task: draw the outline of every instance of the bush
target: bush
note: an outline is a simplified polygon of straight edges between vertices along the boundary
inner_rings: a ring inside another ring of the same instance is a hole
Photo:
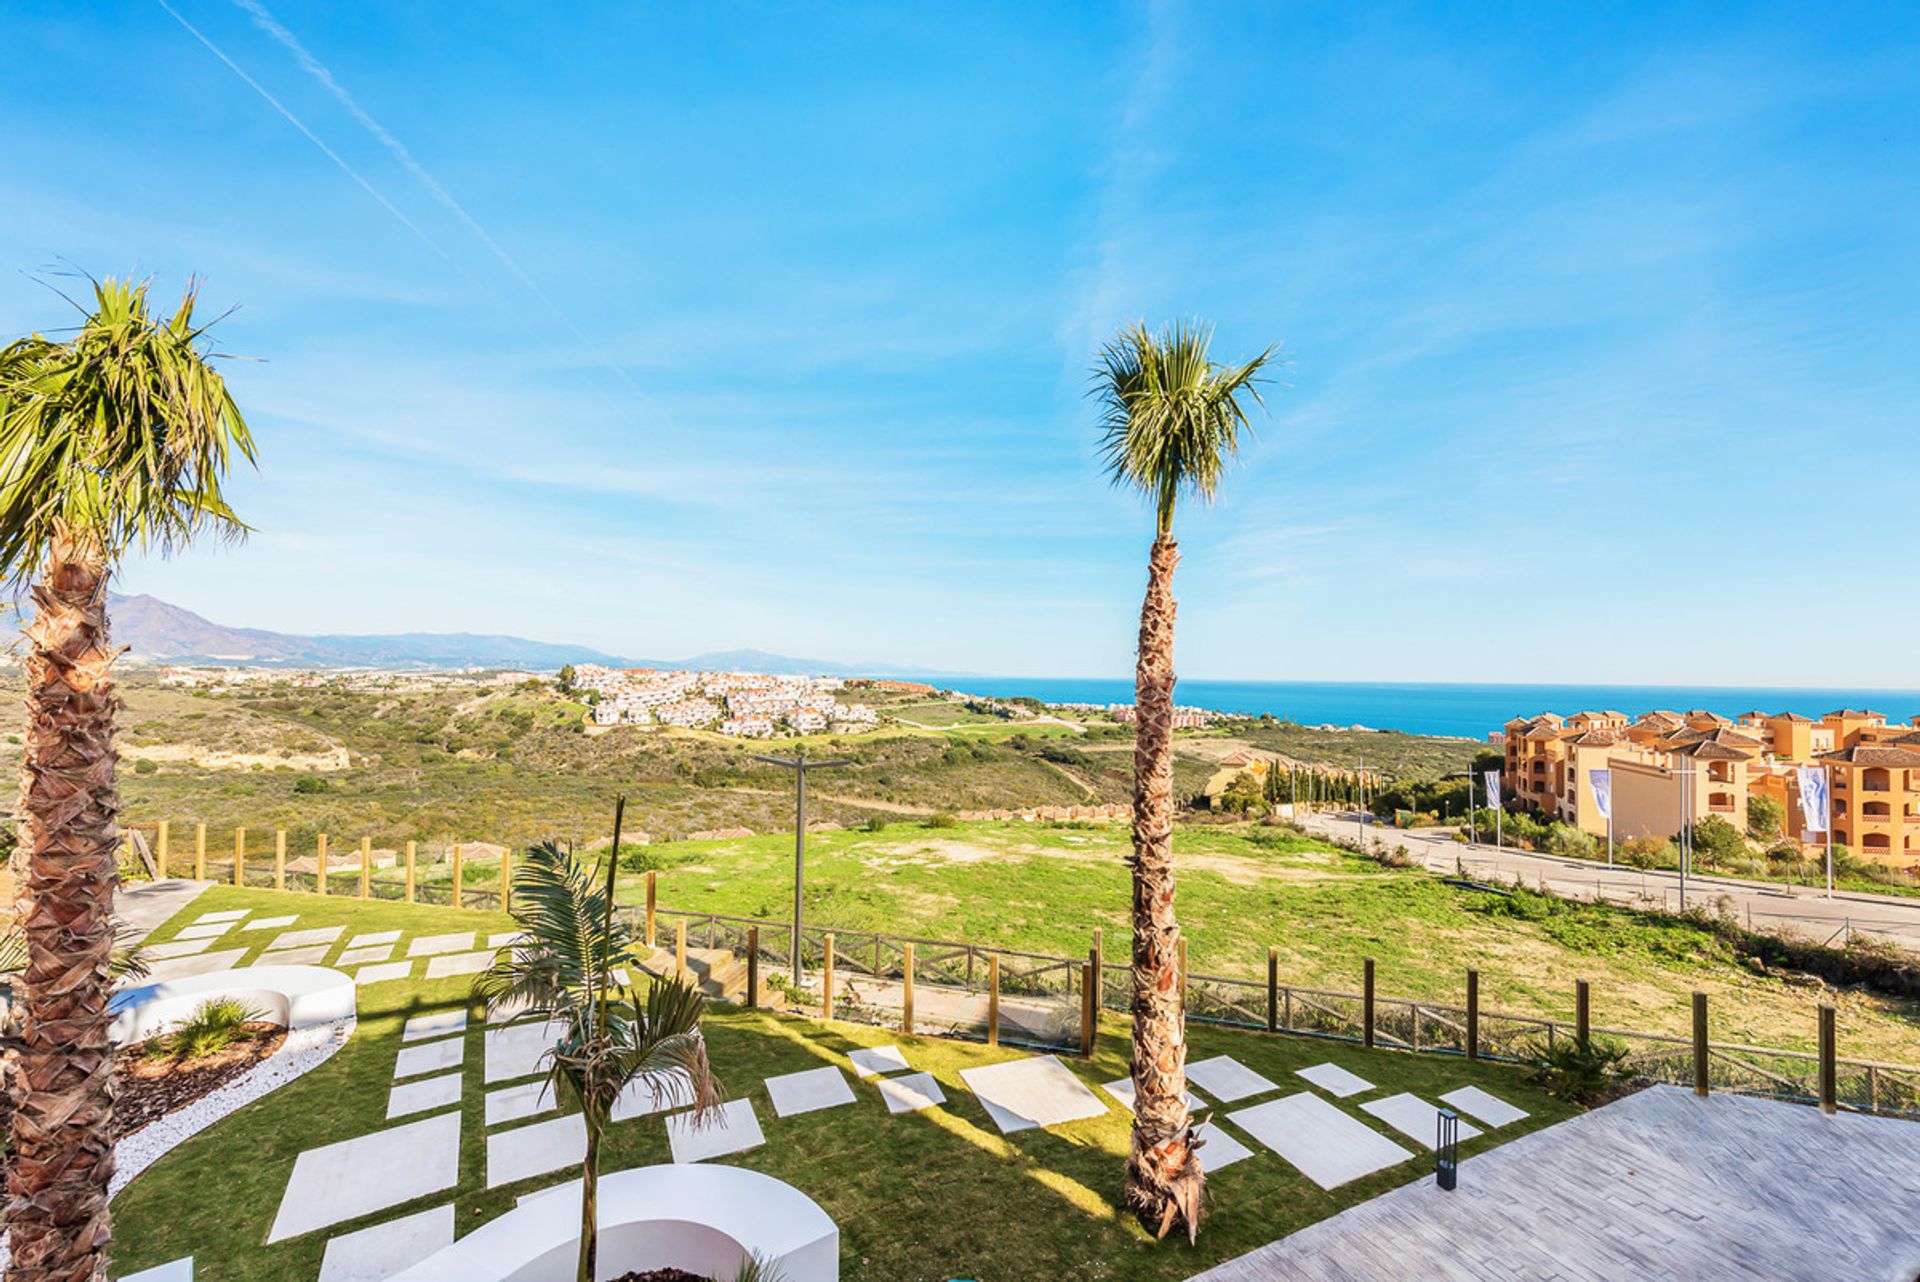
[[[1647,870],[1676,865],[1678,857],[1677,851],[1670,841],[1654,837],[1634,837],[1620,843],[1618,848],[1621,859],[1632,867]]]
[[[1561,855],[1579,857],[1591,857],[1595,854],[1596,846],[1594,838],[1583,830],[1567,825],[1556,823],[1549,825],[1546,847],[1550,852]]]
[[[260,1020],[262,1016],[237,998],[215,998],[204,1003],[170,1034],[154,1039],[149,1048],[149,1054],[184,1060],[200,1059],[217,1053],[244,1037],[244,1025]]]
[[[141,758],[134,763],[133,770],[135,775],[144,776],[156,773],[159,767],[157,762],[149,758]]]
[[[1527,1056],[1535,1066],[1534,1078],[1552,1095],[1589,1108],[1612,1098],[1630,1075],[1625,1064],[1628,1054],[1627,1046],[1611,1039],[1596,1036],[1583,1043],[1576,1038],[1537,1039],[1528,1046]]]
[[[1757,840],[1770,842],[1782,836],[1785,814],[1784,807],[1773,798],[1763,795],[1749,797],[1748,802],[1748,833]]]
[[[297,794],[318,794],[331,792],[331,785],[329,781],[322,777],[314,775],[304,775],[295,781],[293,785],[293,792]]]
[[[1696,858],[1703,858],[1710,868],[1749,857],[1750,850],[1745,837],[1732,824],[1717,816],[1709,816],[1693,824],[1692,837]]]
[[[956,827],[958,821],[953,814],[945,812],[938,812],[925,819],[924,827],[931,829],[940,829]]]
[[[868,818],[862,826],[863,830],[869,833],[880,833],[886,830],[888,822],[884,816],[874,815]]]

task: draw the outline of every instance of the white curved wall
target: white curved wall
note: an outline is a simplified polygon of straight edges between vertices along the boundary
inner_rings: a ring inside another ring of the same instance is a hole
[[[110,1004],[115,1017],[109,1034],[117,1046],[141,1042],[182,1023],[209,1000],[234,997],[258,1012],[263,1021],[279,1024],[292,1032],[353,1019],[357,1012],[356,991],[352,978],[341,972],[318,966],[272,965],[251,967],[167,980],[138,982],[116,990]]]

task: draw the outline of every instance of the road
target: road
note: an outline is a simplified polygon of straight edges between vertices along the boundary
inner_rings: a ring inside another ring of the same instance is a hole
[[[1920,953],[1920,899],[1837,890],[1829,900],[1822,889],[1755,882],[1721,876],[1689,875],[1683,904],[1679,874],[1666,871],[1643,871],[1619,864],[1611,869],[1601,862],[1455,842],[1451,828],[1399,830],[1368,817],[1365,826],[1366,845],[1378,838],[1390,848],[1402,846],[1428,870],[1544,886],[1559,894],[1641,907],[1662,906],[1670,910],[1701,905],[1712,910],[1727,900],[1738,918],[1756,929],[1788,930],[1813,939],[1840,943],[1856,932],[1877,936]],[[1353,840],[1360,831],[1361,815],[1325,812],[1301,816],[1304,826],[1319,835]]]

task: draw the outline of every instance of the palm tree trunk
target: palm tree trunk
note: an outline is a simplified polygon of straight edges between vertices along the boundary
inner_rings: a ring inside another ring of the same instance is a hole
[[[596,1282],[597,1262],[597,1206],[598,1154],[604,1119],[598,1117],[590,1102],[582,1109],[586,1132],[586,1145],[582,1166],[583,1185],[582,1189],[580,1243],[576,1282]]]
[[[118,809],[113,731],[116,708],[104,603],[106,570],[98,549],[57,538],[42,578],[33,590],[37,618],[28,630],[26,747],[23,756],[20,849],[14,913],[28,940],[29,960],[14,989],[21,1008],[17,1069],[9,1084],[15,1106],[6,1186],[13,1282],[95,1282],[103,1277],[110,1234],[107,1194],[113,1167],[113,1055],[108,1033]]]
[[[1163,533],[1152,546],[1148,586],[1141,614],[1136,677],[1136,740],[1133,832],[1132,1075],[1137,1094],[1125,1196],[1149,1228],[1162,1237],[1181,1220],[1192,1238],[1198,1231],[1204,1180],[1186,1105],[1184,1018],[1178,966],[1179,929],[1175,917],[1171,835],[1174,803],[1172,745],[1175,604],[1171,586],[1178,555],[1175,541]]]

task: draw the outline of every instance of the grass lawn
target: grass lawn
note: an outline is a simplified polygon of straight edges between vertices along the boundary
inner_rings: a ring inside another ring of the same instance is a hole
[[[1014,1058],[1020,1051],[719,1007],[706,1023],[712,1059],[731,1097],[751,1099],[770,1143],[725,1161],[761,1170],[796,1185],[819,1202],[842,1229],[842,1277],[852,1282],[919,1282],[965,1276],[989,1282],[1041,1279],[1177,1280],[1430,1171],[1428,1154],[1325,1193],[1264,1150],[1212,1178],[1213,1214],[1197,1246],[1153,1242],[1117,1205],[1129,1128],[1123,1110],[1048,1131],[1002,1137],[957,1075],[962,1068]],[[208,1282],[308,1282],[317,1275],[327,1236],[442,1203],[439,1196],[270,1246],[263,1244],[296,1157],[304,1150],[381,1129],[404,1018],[468,1001],[469,977],[395,982],[361,988],[358,1035],[329,1062],[195,1137],[138,1178],[115,1202],[115,1271],[124,1274],[191,1254]],[[1194,1028],[1192,1058],[1228,1053],[1293,1092],[1293,1070],[1329,1060],[1359,1073],[1387,1092],[1412,1091],[1429,1100],[1460,1085],[1477,1084],[1531,1112],[1529,1119],[1462,1146],[1468,1155],[1571,1114],[1512,1067],[1379,1051],[1301,1038]],[[900,1042],[910,1063],[938,1077],[949,1104],[922,1114],[890,1117],[870,1083],[855,1083],[856,1105],[785,1119],[775,1118],[762,1083],[765,1077],[843,1061],[852,1047]],[[347,935],[385,929],[421,934],[506,928],[503,915],[215,887],[153,935],[160,943],[203,913],[245,907],[258,915],[299,913],[298,929],[344,922]],[[507,1210],[519,1195],[571,1177],[566,1171],[486,1190],[481,1011],[476,1003],[466,1036],[460,1184],[452,1196],[461,1233]],[[603,1169],[614,1170],[669,1160],[663,1124],[658,1116],[615,1125]],[[1109,1018],[1093,1062],[1066,1061],[1090,1086],[1127,1075],[1125,1021]],[[276,932],[232,933],[258,948]],[[1387,1128],[1348,1103],[1349,1114],[1385,1133]]]

